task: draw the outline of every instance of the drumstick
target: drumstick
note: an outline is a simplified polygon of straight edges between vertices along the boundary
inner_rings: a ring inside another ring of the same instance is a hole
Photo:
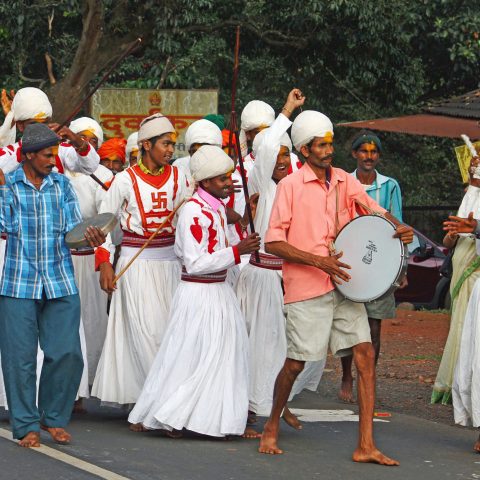
[[[95,175],[93,173],[89,175],[93,180],[101,186],[103,190],[108,191],[108,187]]]
[[[178,206],[174,208],[162,223],[152,234],[142,246],[138,251],[130,260],[120,272],[114,277],[113,283],[115,284],[125,272],[142,252],[152,241],[161,230],[187,200],[191,197],[185,197]]]

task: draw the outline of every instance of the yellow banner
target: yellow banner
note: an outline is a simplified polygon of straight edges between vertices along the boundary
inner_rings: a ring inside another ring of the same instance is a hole
[[[466,145],[462,145],[454,148],[462,178],[463,183],[469,183],[469,173],[468,171],[472,157],[470,151]],[[473,143],[473,144],[478,153],[480,150],[480,141],[479,141]]]
[[[160,112],[169,118],[178,134],[174,157],[179,157],[187,155],[184,141],[186,129],[195,121],[202,118],[208,114],[216,114],[218,110],[218,90],[152,90],[105,88],[97,90],[93,96],[90,104],[92,117],[98,121],[102,127],[106,138],[121,137],[127,138],[132,133],[138,130],[141,121],[146,117],[155,113]]]

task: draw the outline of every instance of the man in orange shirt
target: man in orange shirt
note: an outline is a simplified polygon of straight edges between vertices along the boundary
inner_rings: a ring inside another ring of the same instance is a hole
[[[285,308],[287,316],[287,359],[276,380],[272,411],[265,425],[259,449],[260,453],[277,454],[284,453],[278,446],[279,421],[295,379],[303,369],[305,362],[325,358],[329,345],[332,353],[340,356],[352,354],[359,373],[358,396],[360,411],[359,442],[353,456],[353,461],[378,463],[385,465],[398,465],[398,462],[385,456],[376,448],[373,438],[373,414],[375,398],[375,379],[374,352],[371,342],[368,320],[364,305],[345,299],[334,288],[334,284],[349,280],[348,266],[340,261],[342,253],[330,255],[329,248],[340,229],[358,214],[368,214],[367,208],[382,213],[397,226],[396,236],[406,243],[413,241],[413,230],[399,222],[369,197],[360,183],[345,171],[331,166],[333,155],[333,126],[327,116],[315,111],[303,111],[295,120],[292,127],[292,139],[296,149],[306,161],[302,169],[286,177],[278,185],[265,242],[265,251],[284,259],[283,274],[285,289]]]

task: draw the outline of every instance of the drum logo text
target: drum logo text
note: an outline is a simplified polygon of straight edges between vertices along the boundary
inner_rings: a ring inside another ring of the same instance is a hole
[[[377,252],[377,248],[373,241],[369,240],[366,246],[367,251],[363,257],[362,262],[368,265],[372,264],[373,256],[373,252]]]

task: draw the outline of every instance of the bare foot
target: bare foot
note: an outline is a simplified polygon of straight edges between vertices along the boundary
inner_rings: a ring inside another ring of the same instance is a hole
[[[256,414],[255,412],[249,410],[248,413],[247,423],[251,425],[257,423],[257,419]]]
[[[474,445],[474,451],[477,451],[475,452],[480,453],[480,435],[479,437]]]
[[[78,399],[80,400],[75,401],[72,413],[79,414],[85,414],[87,413],[87,409],[84,407],[83,403],[83,399]]]
[[[253,428],[247,426],[242,436],[243,438],[252,439],[256,439],[261,438],[262,435]]]
[[[174,430],[160,430],[169,438],[174,439],[178,439],[183,437],[183,432],[180,430],[172,429]]]
[[[382,454],[378,449],[374,448],[369,451],[358,449],[355,450],[352,457],[353,461],[363,463],[376,463],[381,465],[392,466],[398,466],[399,462],[388,457]]]
[[[42,425],[41,424],[41,429],[48,432],[51,436],[54,441],[58,444],[65,445],[70,444],[71,440],[71,435],[62,428],[60,427],[49,427]]]
[[[144,427],[142,423],[137,423],[135,424],[131,424],[129,425],[129,429],[134,432],[144,432],[151,431],[145,427]]]
[[[18,445],[22,447],[29,448],[36,448],[40,447],[40,436],[39,432],[33,431],[28,433],[19,441]]]
[[[278,442],[278,424],[276,427],[272,427],[269,420],[265,424],[263,432],[261,437],[259,449],[258,448],[259,453],[270,454],[274,455],[277,454],[283,454],[283,450],[279,449],[277,444]]]
[[[288,425],[297,430],[301,430],[303,427],[302,423],[301,423],[295,415],[286,407],[285,408],[282,417],[283,419]]]
[[[349,403],[355,403],[355,401],[353,395],[353,379],[351,376],[350,378],[346,380],[342,379],[341,388],[338,394],[338,397],[343,401]]]

